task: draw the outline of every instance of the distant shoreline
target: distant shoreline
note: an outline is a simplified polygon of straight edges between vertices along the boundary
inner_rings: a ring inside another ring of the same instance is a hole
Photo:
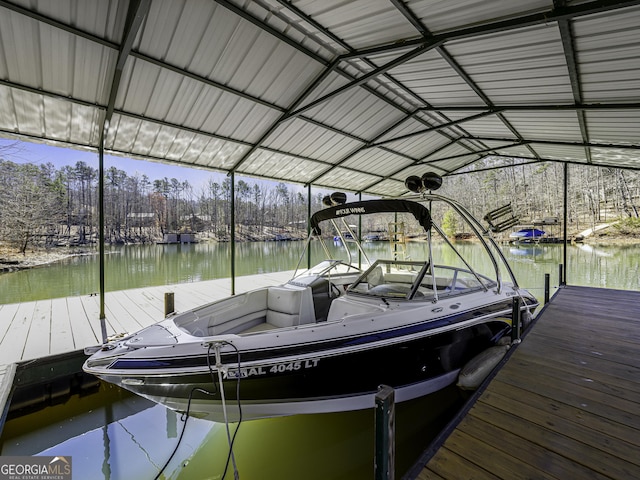
[[[5,273],[17,271],[44,266],[67,259],[72,257],[86,255],[91,255],[98,254],[95,252],[84,251],[69,252],[67,247],[59,247],[66,250],[65,252],[59,251],[54,251],[57,249],[51,249],[35,250],[28,252],[24,255],[18,252],[11,252],[4,249],[0,252],[0,273]]]
[[[35,249],[28,252],[24,255],[18,252],[13,251],[5,247],[0,246],[0,274],[12,272],[44,266],[77,256],[90,255],[97,255],[97,251],[90,249],[83,249],[79,248],[75,251],[66,247],[55,247],[47,249]],[[626,235],[596,234],[584,239],[581,243],[604,246],[609,245],[627,245],[640,244],[640,238],[635,235]]]

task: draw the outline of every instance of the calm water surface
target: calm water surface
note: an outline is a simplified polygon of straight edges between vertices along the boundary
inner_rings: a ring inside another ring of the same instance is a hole
[[[8,421],[3,432],[0,455],[41,455],[72,456],[73,479],[103,479],[142,480],[155,478],[170,457],[184,428],[185,432],[175,455],[160,478],[185,479],[222,479],[229,448],[224,424],[189,417],[185,426],[181,415],[109,385],[100,385],[100,394],[81,398],[73,397],[65,403],[18,419]],[[373,479],[374,425],[374,410],[352,412],[284,417],[245,422],[240,425],[234,448],[239,473],[242,480],[333,480]],[[398,478],[409,469],[431,440],[444,426],[461,404],[460,394],[454,386],[429,397],[396,406],[396,469]],[[233,479],[231,468],[224,478]]]
[[[154,479],[177,445],[184,423],[180,415],[109,385],[100,385],[100,393],[81,398],[74,396],[63,404],[7,422],[0,440],[1,455],[71,455],[73,463],[73,479]],[[331,479],[369,479],[373,477],[374,411],[359,411],[329,414],[307,415],[252,421],[241,424],[234,450],[241,480]],[[223,278],[229,275],[229,243],[162,246],[131,246],[113,249],[107,257],[106,283],[109,290]],[[0,303],[92,293],[97,290],[97,256],[84,256],[36,269],[0,275]],[[400,478],[462,404],[460,393],[453,386],[432,396],[397,406],[396,478]],[[640,245],[595,247],[569,246],[567,275],[569,284],[640,290]],[[221,479],[228,453],[226,432],[222,424],[189,418],[177,453],[160,478],[185,479]],[[543,294],[544,274],[550,273],[552,287],[558,284],[558,264],[563,261],[562,247],[558,245],[502,247],[521,284],[541,298]],[[240,243],[237,247],[237,275],[295,269],[303,242]],[[463,243],[458,246],[475,267],[486,273],[491,266],[476,243]],[[380,242],[366,245],[371,259],[390,256],[388,244]],[[427,248],[425,243],[410,243],[407,254],[412,258],[423,258]],[[436,256],[459,264],[451,253],[437,246],[433,249]],[[313,262],[321,260],[320,250],[314,243]],[[234,478],[231,470],[225,478]]]
[[[139,245],[111,248],[106,257],[105,283],[107,291],[208,280],[230,277],[230,243],[203,243],[179,245]],[[0,274],[0,304],[13,303],[32,300],[89,294],[98,291],[98,255],[76,256],[48,266],[15,272]],[[640,245],[609,246],[569,245],[568,250],[568,283],[574,285],[640,290],[640,249]],[[502,247],[521,285],[542,298],[545,272],[550,274],[552,287],[558,284],[558,264],[563,263],[562,245],[528,245],[514,246],[506,245]],[[295,268],[303,248],[304,242],[253,242],[237,244],[236,249],[236,276],[291,270]],[[478,243],[457,243],[457,247],[481,272],[488,272],[492,267]],[[389,257],[389,246],[385,241],[364,244],[370,258]],[[426,243],[410,242],[406,253],[412,258],[421,259],[427,254]],[[434,247],[434,257],[454,262],[456,257],[437,243]],[[312,263],[318,263],[325,256],[315,241],[312,245]],[[330,245],[336,257],[347,258],[338,246]]]

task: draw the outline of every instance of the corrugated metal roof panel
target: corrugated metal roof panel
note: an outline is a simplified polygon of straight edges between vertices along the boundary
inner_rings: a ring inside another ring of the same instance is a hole
[[[593,143],[608,143],[631,144],[640,145],[640,112],[624,110],[618,111],[608,111],[586,112],[586,116],[590,138]]]
[[[298,158],[293,156],[276,153],[260,149],[252,154],[247,161],[243,163],[239,172],[245,174],[265,177],[270,178],[278,178],[296,183],[307,183],[328,168],[326,164]]]
[[[474,136],[481,137],[508,138],[513,136],[512,132],[501,119],[494,115],[471,121],[460,124],[465,131]]]
[[[521,1],[517,2],[494,0],[460,0],[456,1],[446,0],[407,0],[407,5],[422,21],[433,34],[440,33],[467,26],[477,25],[483,22],[493,20],[497,18],[503,19],[549,9],[552,5],[552,0]]]
[[[471,78],[495,104],[504,105],[534,102],[544,104],[573,101],[571,87],[559,30],[555,25],[535,26],[507,32],[487,35],[469,40],[451,42],[447,48]]]
[[[501,147],[502,148],[495,147],[497,152],[501,155],[505,156],[509,156],[518,158],[532,158],[530,159],[536,158],[532,152],[524,145],[515,145],[507,148]]]
[[[608,148],[604,149],[598,148],[591,148],[591,157],[594,164],[613,167],[626,167],[637,168],[638,164],[638,154],[637,150],[630,154],[629,150],[624,149]]]
[[[421,159],[450,142],[448,138],[442,135],[437,131],[432,131],[427,133],[411,136],[407,138],[395,141],[385,143],[384,146],[385,146],[415,159]]]
[[[367,190],[370,194],[385,197],[395,197],[399,196],[403,194],[407,191],[403,181],[399,181],[392,179],[386,179],[372,186]]]
[[[323,128],[302,119],[295,118],[280,125],[276,130],[263,144],[264,146],[304,157],[321,158],[330,163],[335,163],[360,147],[363,143],[351,137],[337,133],[331,130]]]
[[[638,44],[638,25],[640,25],[640,9],[623,9],[620,11],[607,13],[584,19],[578,19],[575,23],[576,48],[581,76],[581,86],[585,101],[612,101],[617,102],[638,101],[640,88],[640,48]]]
[[[129,6],[129,0],[89,0],[75,1],[67,0],[63,1],[39,0],[11,0],[13,4],[19,5],[28,10],[32,10],[67,25],[72,25],[81,30],[98,36],[108,41],[117,43],[121,38],[124,27],[124,19],[126,15],[126,10]]]
[[[504,114],[508,120],[518,131],[524,138],[571,141],[580,142],[582,139],[576,112],[569,111],[527,112],[510,111]]]
[[[411,165],[413,161],[404,157],[392,153],[387,151],[376,148],[371,148],[360,151],[341,164],[344,167],[367,172],[374,172],[381,176],[387,176],[391,174],[406,165]]]
[[[376,132],[381,132],[389,125],[402,118],[402,113],[388,104],[380,101],[376,97],[361,89],[351,89],[330,99],[306,112],[305,115],[315,120],[361,138],[374,137]]]
[[[587,162],[585,148],[580,146],[556,145],[551,145],[535,143],[530,144],[540,156],[543,159],[556,158],[560,158],[565,161],[576,162]]]
[[[468,144],[464,142],[456,142],[450,144],[434,153],[427,156],[424,160],[427,162],[439,159],[450,158],[448,157],[470,154],[471,148],[467,146]]]
[[[360,173],[344,168],[337,167],[329,171],[325,174],[319,177],[315,183],[317,185],[344,189],[358,192],[372,184],[373,184],[381,180],[380,176],[364,173]]]
[[[440,55],[437,51],[432,50],[390,71],[393,76],[433,106],[448,105],[462,105],[471,106],[484,104],[471,87],[460,78],[452,68]]]
[[[327,28],[353,48],[358,49],[393,42],[400,38],[404,39],[417,37],[417,32],[389,1],[383,0],[353,0],[346,2],[339,0],[311,0],[305,2],[302,8],[307,14]]]
[[[484,155],[478,154],[470,154],[466,155],[461,155],[451,158],[447,158],[440,160],[433,160],[428,163],[430,169],[441,169],[448,173],[454,173],[483,158]]]

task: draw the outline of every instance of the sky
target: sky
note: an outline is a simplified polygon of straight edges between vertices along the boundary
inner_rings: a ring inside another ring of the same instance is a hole
[[[0,157],[17,163],[24,163],[45,164],[49,162],[59,168],[66,165],[74,165],[79,161],[83,161],[94,168],[98,168],[98,153],[47,145],[39,143],[25,142],[0,138]],[[187,180],[196,190],[205,185],[209,178],[213,177],[219,183],[223,181],[226,176],[224,173],[199,169],[164,164],[156,162],[139,160],[116,156],[105,155],[104,161],[106,170],[112,166],[124,171],[129,175],[146,174],[151,181],[166,177],[170,179],[175,178],[181,181]],[[251,184],[257,180],[252,179]]]
[[[81,161],[95,169],[99,167],[98,153],[94,152],[49,145],[42,143],[28,142],[12,139],[0,138],[0,159],[11,161],[17,163],[30,163],[38,165],[50,163],[58,169],[64,166],[72,166]],[[104,155],[104,170],[114,167],[127,173],[128,176],[140,175],[146,175],[152,183],[158,179],[166,178],[170,179],[175,178],[181,182],[188,181],[196,194],[202,192],[206,187],[208,181],[213,177],[214,181],[220,184],[227,178],[225,173],[162,163],[109,155]],[[269,189],[274,189],[278,182],[250,177],[244,177],[246,182],[251,186],[255,184],[264,185]],[[301,193],[306,197],[307,187],[299,184],[287,184],[289,192],[296,194]],[[367,195],[359,196],[351,192],[345,192],[347,196],[347,203],[375,198]],[[318,193],[323,196],[331,194],[333,190],[312,188],[311,194],[313,199]],[[236,175],[236,182],[243,177]]]
[[[0,158],[18,163],[24,163],[45,164],[50,162],[58,168],[67,165],[73,166],[79,161],[83,161],[94,168],[98,168],[98,153],[94,152],[55,146],[44,144],[10,139],[0,138]],[[175,178],[180,181],[188,181],[196,192],[206,185],[209,179],[213,177],[215,182],[222,183],[226,177],[226,173],[166,164],[117,156],[105,155],[104,159],[105,169],[115,167],[131,176],[137,173],[141,175],[146,174],[152,183],[155,179],[170,178]],[[278,182],[236,175],[236,181],[243,178],[250,186],[256,183],[266,184],[268,188],[275,188]],[[308,188],[299,184],[287,184],[290,191],[306,194]],[[312,188],[312,196],[319,192],[325,195],[333,192],[323,189]],[[347,192],[347,202],[357,201],[358,197],[351,192]],[[362,196],[363,200],[372,197]]]

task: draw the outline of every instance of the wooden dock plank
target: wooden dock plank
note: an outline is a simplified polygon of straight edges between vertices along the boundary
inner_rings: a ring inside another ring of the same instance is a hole
[[[80,308],[77,314],[78,321],[85,317],[99,342],[97,343],[102,343],[102,334],[100,316],[100,310],[98,298],[97,296],[85,296],[81,297],[77,297],[80,303]],[[115,334],[115,330],[111,323],[111,320],[107,314],[105,321],[107,336],[113,335]],[[75,326],[75,318],[71,321]]]
[[[23,358],[24,349],[29,331],[32,318],[35,310],[36,302],[23,303],[19,305],[14,315],[11,319],[9,328],[0,346],[0,364],[4,364],[13,363]]]
[[[584,287],[563,287],[535,322],[522,343],[512,350],[506,362],[439,447],[432,447],[433,454],[414,478],[429,478],[431,471],[446,479],[469,478],[489,472],[502,479],[521,478],[598,478],[619,479],[640,478],[640,371],[640,293]]]
[[[551,478],[566,479],[564,478],[599,479],[604,477],[563,456],[549,450],[520,436],[515,432],[505,430],[489,422],[484,421],[477,415],[469,415],[465,420],[465,432],[479,442],[483,444],[492,444],[497,448],[503,451],[506,455],[513,456],[513,452],[518,452],[519,463],[514,465],[527,478],[537,477],[539,475],[547,475]],[[545,465],[544,473],[539,470],[539,465]],[[495,442],[495,438],[500,438],[501,442]],[[509,476],[508,471],[501,476]],[[579,477],[572,477],[578,472]]]
[[[56,312],[58,315],[67,316],[72,327],[74,349],[81,349],[86,346],[90,346],[98,344],[102,342],[100,331],[99,322],[97,319],[90,319],[86,314],[80,297],[69,297],[64,299],[66,308],[60,307]]]
[[[118,333],[132,333],[137,331],[144,327],[154,323],[153,318],[144,313],[141,309],[132,302],[128,301],[127,297],[121,292],[110,292],[108,298],[108,309],[110,313],[109,317],[113,325],[118,324],[121,329]]]
[[[50,354],[55,354],[73,351],[76,347],[74,335],[70,319],[66,298],[57,298],[51,300],[51,337]]]
[[[614,456],[622,458],[626,461],[640,467],[640,456],[638,456],[638,437],[640,431],[632,427],[609,420],[596,414],[590,414],[571,406],[534,394],[518,395],[514,389],[508,387],[504,384],[497,383],[485,397],[479,401],[479,409],[473,413],[478,416],[482,409],[480,403],[485,404],[489,407],[516,415],[551,431],[583,443]],[[526,397],[525,401],[519,400]]]
[[[41,300],[36,302],[25,344],[22,359],[31,359],[41,357],[44,351],[46,355],[50,355],[51,337],[51,300]]]
[[[500,480],[500,477],[492,474],[488,471],[481,468],[464,457],[459,455],[454,451],[443,446],[434,456],[425,470],[427,472],[434,472],[439,478],[450,479],[496,480]],[[429,479],[428,473],[427,476],[419,477]]]
[[[2,344],[7,333],[10,329],[11,324],[14,317],[20,305],[21,304],[7,304],[3,305],[0,305],[0,344]]]

